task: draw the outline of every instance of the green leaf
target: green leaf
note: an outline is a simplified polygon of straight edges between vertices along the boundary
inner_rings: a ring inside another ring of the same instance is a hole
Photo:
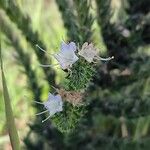
[[[12,147],[13,150],[19,150],[20,148],[19,139],[17,131],[15,124],[13,113],[11,105],[11,103],[7,87],[4,73],[3,68],[2,56],[1,47],[1,38],[0,41],[0,57],[1,69],[2,79],[3,93],[5,106],[5,110],[6,116],[7,126],[8,130],[11,143]]]

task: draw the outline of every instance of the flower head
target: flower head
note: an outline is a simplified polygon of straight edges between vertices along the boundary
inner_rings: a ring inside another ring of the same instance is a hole
[[[63,104],[61,96],[59,94],[55,95],[54,95],[50,93],[49,92],[48,99],[47,101],[42,103],[35,101],[36,103],[44,105],[44,106],[46,109],[46,111],[41,112],[36,115],[38,115],[42,114],[46,112],[49,112],[49,116],[44,120],[42,122],[46,121],[48,119],[55,114],[55,113],[60,112],[63,110]]]
[[[54,54],[55,59],[57,60],[60,65],[62,69],[68,69],[79,59],[76,55],[75,53],[76,49],[76,44],[73,42],[68,43],[68,44],[64,42],[62,42],[61,45],[60,52],[58,54]]]

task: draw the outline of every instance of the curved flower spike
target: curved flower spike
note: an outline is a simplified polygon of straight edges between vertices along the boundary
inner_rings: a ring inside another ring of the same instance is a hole
[[[54,95],[50,93],[49,92],[48,99],[46,102],[41,103],[37,101],[34,101],[39,104],[44,105],[44,106],[47,110],[44,111],[37,114],[35,115],[40,115],[44,113],[49,112],[49,116],[45,119],[41,121],[44,122],[47,120],[56,113],[59,112],[61,112],[63,109],[63,104],[61,96],[59,94],[55,95]]]
[[[54,54],[55,59],[57,60],[60,65],[62,69],[68,69],[79,59],[76,55],[75,53],[76,49],[76,46],[74,42],[71,42],[67,44],[68,43],[62,42],[61,45],[60,52],[58,54]]]
[[[80,50],[78,53],[78,54],[86,59],[89,63],[94,62],[94,60],[98,60],[107,61],[113,59],[114,57],[103,58],[98,56],[98,54],[97,50],[93,45],[92,43],[88,44],[86,41],[82,46],[81,52]]]

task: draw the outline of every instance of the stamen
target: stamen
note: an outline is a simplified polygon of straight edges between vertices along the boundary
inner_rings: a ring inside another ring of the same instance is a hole
[[[42,51],[46,53],[48,53],[43,49],[37,44],[36,43],[36,47],[37,47]]]
[[[34,101],[32,102],[34,102],[38,104],[44,105],[43,104],[42,102]]]
[[[108,61],[114,59],[114,56],[106,58],[103,58],[98,56],[96,57],[95,58],[95,59],[103,61]]]
[[[59,90],[55,87],[51,85],[50,86],[56,91],[57,91]]]
[[[70,71],[70,76],[72,76],[72,71],[69,67],[68,69],[67,69],[69,73]]]
[[[67,43],[65,39],[63,38],[65,37],[62,37],[62,41],[65,43]]]
[[[34,115],[40,115],[49,111],[47,110],[44,111],[36,114]]]
[[[49,53],[43,49],[37,44],[36,43],[36,47],[37,47],[42,51],[47,54],[50,55],[54,56],[54,54],[51,54]]]
[[[77,44],[77,50],[79,51],[80,50],[80,46],[78,42]]]
[[[58,65],[60,64],[48,65],[41,64],[38,66],[45,67],[53,67]]]
[[[42,123],[49,119],[51,116],[50,114],[46,119],[42,120]]]

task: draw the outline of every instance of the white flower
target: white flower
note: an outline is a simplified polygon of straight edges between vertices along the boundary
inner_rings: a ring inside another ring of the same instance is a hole
[[[97,50],[93,45],[92,43],[88,44],[86,41],[82,46],[81,51],[78,52],[78,54],[83,57],[84,57],[85,60],[89,62],[90,63],[95,61],[93,60],[98,60],[107,61],[113,59],[114,57],[103,58],[98,56],[98,54]]]
[[[35,115],[40,115],[46,112],[49,112],[49,116],[44,120],[41,122],[45,122],[47,120],[56,113],[59,112],[61,112],[63,109],[63,104],[61,96],[59,94],[55,95],[54,95],[50,93],[49,92],[48,99],[47,101],[42,103],[37,101],[34,101],[39,104],[44,105],[44,106],[46,109],[46,110]]]
[[[76,44],[73,42],[68,43],[68,44],[64,42],[62,42],[61,45],[59,53],[55,54],[51,54],[58,62],[58,64],[54,64],[56,65],[60,65],[62,69],[67,69],[71,68],[74,63],[79,59],[76,55],[75,53],[76,49]],[[53,65],[40,65],[43,67],[50,67],[55,66]],[[41,48],[37,45],[36,45],[39,49],[45,52],[47,52]]]
[[[68,69],[79,59],[76,55],[75,53],[76,49],[76,46],[74,42],[71,42],[67,44],[68,43],[62,42],[61,45],[60,52],[58,54],[54,54],[54,56],[59,63],[62,69]]]
[[[97,57],[98,54],[92,43],[90,44],[89,45],[86,41],[82,46],[81,52],[80,50],[78,53],[78,54],[86,59],[89,63],[93,62],[93,61],[96,55]]]

